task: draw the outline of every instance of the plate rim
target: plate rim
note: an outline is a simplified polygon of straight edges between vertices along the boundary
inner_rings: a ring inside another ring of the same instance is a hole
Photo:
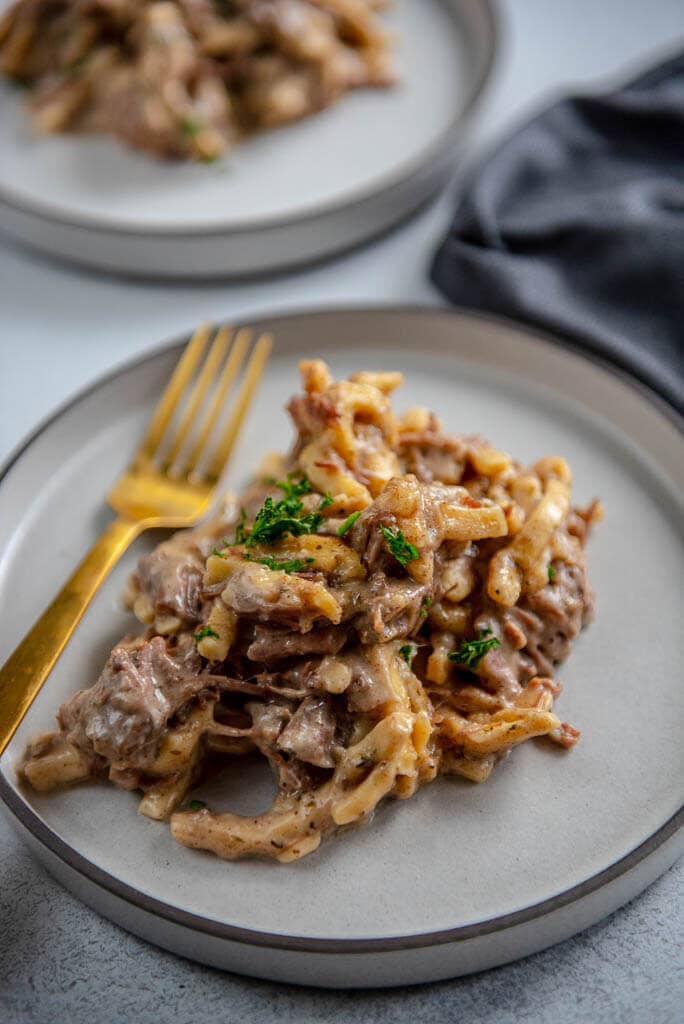
[[[302,212],[258,217],[244,224],[190,222],[184,227],[172,222],[167,226],[154,224],[142,229],[126,223],[104,222],[92,213],[64,213],[39,199],[24,199],[0,184],[0,202],[21,214],[42,218],[54,224],[120,237],[168,239],[257,234],[296,224],[306,224],[319,218],[338,214],[372,200],[392,189],[400,187],[418,174],[450,144],[467,124],[491,79],[501,49],[502,19],[494,0],[476,0],[485,30],[482,35],[486,48],[481,65],[473,77],[465,103],[454,115],[445,129],[413,157],[376,179],[375,184],[359,187],[345,194],[345,198],[325,200]],[[452,6],[456,3],[463,7],[463,0],[438,0]]]
[[[21,800],[0,771],[0,797],[8,808],[36,840],[68,867],[132,907],[193,931],[242,945],[292,952],[334,955],[345,954],[385,953],[423,949],[481,937],[540,919],[594,893],[634,868],[656,851],[669,839],[678,834],[684,825],[684,806],[655,832],[626,855],[596,874],[572,887],[544,900],[512,912],[465,925],[409,935],[351,939],[307,937],[257,930],[213,920],[172,905],[140,891],[121,881],[74,850],[31,812],[30,805]]]
[[[654,832],[628,853],[585,880],[546,899],[506,914],[460,926],[408,935],[366,938],[322,938],[291,935],[248,928],[214,920],[170,904],[140,891],[96,865],[74,849],[41,820],[0,770],[0,798],[8,809],[36,840],[61,861],[96,886],[105,890],[133,907],[194,931],[240,944],[286,951],[324,954],[357,953],[378,953],[420,949],[463,941],[494,933],[541,918],[591,894],[634,868],[684,827],[684,804]],[[353,313],[372,317],[398,313],[411,316],[464,317],[514,330],[521,330],[537,340],[571,352],[621,380],[662,415],[684,436],[684,418],[668,401],[626,370],[560,334],[554,335],[510,318],[485,313],[460,306],[444,307],[421,304],[363,304],[338,307],[319,307],[258,313],[253,317],[241,316],[234,326],[255,325],[268,321]],[[121,375],[158,358],[187,339],[188,333],[183,333],[164,342],[142,355],[116,365],[77,391],[43,419],[9,454],[0,466],[0,484],[33,443],[57,420],[81,401]]]

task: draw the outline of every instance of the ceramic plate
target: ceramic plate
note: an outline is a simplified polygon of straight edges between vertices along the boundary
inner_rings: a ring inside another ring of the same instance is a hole
[[[132,273],[189,277],[254,272],[311,260],[362,241],[407,215],[443,184],[450,171],[464,123],[489,74],[495,46],[495,30],[489,0],[397,0],[385,19],[397,38],[396,66],[401,82],[392,90],[359,90],[322,113],[287,127],[258,135],[215,164],[165,163],[126,148],[109,137],[34,136],[18,90],[4,82],[0,88],[0,224],[15,237],[52,253],[103,268]]]
[[[683,560],[684,440],[663,406],[618,373],[569,349],[504,322],[438,310],[374,310],[291,315],[262,324],[276,334],[277,347],[227,478],[239,487],[264,449],[283,447],[291,433],[282,404],[298,386],[297,361],[302,356],[322,355],[338,374],[365,368],[400,368],[407,377],[397,405],[428,404],[452,431],[482,433],[526,462],[546,453],[563,453],[574,469],[576,501],[602,496],[607,515],[589,544],[589,566],[597,592],[597,617],[559,673],[565,685],[559,713],[582,730],[581,743],[570,753],[525,743],[481,787],[459,779],[439,779],[408,802],[387,802],[369,826],[328,842],[314,855],[286,866],[251,861],[228,863],[175,844],[166,825],[138,816],[136,795],[93,783],[44,798],[16,787],[14,766],[29,735],[50,727],[54,711],[70,693],[94,680],[113,642],[135,625],[118,602],[135,560],[156,538],[139,543],[102,589],[1,762],[0,785],[13,820],[52,872],[101,912],[152,941],[205,962],[261,976],[310,984],[359,986],[423,981],[489,967],[539,949],[590,924],[638,892],[673,861],[682,845],[676,818],[684,788],[681,615]],[[1,662],[108,520],[101,496],[127,460],[180,349],[176,344],[110,376],[76,399],[39,430],[7,468],[0,489]],[[258,765],[212,797],[212,804],[249,813],[266,805],[271,784]]]

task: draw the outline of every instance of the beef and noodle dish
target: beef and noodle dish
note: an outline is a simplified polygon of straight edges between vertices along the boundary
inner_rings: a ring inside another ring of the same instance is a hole
[[[302,362],[303,389],[287,405],[296,433],[289,455],[269,455],[240,500],[227,498],[214,516],[196,528],[179,532],[140,560],[125,599],[145,630],[116,644],[94,685],[75,693],[59,710],[57,730],[34,738],[21,765],[22,778],[38,791],[97,777],[142,793],[140,812],[169,823],[178,842],[231,859],[257,855],[286,863],[314,851],[324,838],[370,820],[384,797],[407,799],[442,773],[482,783],[516,745],[538,737],[570,749],[580,734],[553,711],[562,687],[554,673],[593,614],[593,595],[585,569],[585,542],[602,509],[596,500],[584,509],[571,504],[571,472],[564,458],[550,454],[526,467],[481,437],[448,434],[434,413],[422,407],[395,414],[389,397],[403,380],[398,372],[361,372],[335,382],[323,361]],[[239,771],[245,754],[267,758],[277,781],[277,796],[267,812],[254,816],[220,813],[192,798],[194,785],[220,771]]]

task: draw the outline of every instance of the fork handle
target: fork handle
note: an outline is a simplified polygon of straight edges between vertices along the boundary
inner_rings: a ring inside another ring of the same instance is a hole
[[[50,604],[23,639],[0,670],[0,755],[5,748],[49,674],[100,585],[132,541],[142,532],[143,525],[139,522],[118,518],[109,525]]]

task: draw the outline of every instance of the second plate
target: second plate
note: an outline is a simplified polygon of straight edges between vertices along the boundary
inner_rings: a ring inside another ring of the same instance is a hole
[[[362,242],[407,216],[444,184],[450,172],[468,116],[489,75],[495,50],[495,25],[489,0],[398,0],[386,20],[397,37],[396,66],[400,81],[392,90],[363,90],[344,97],[335,107],[284,128],[259,135],[241,145],[217,164],[165,163],[126,148],[110,137],[35,136],[19,92],[7,83],[0,83],[0,225],[13,238],[54,255],[103,269],[145,276],[212,277],[262,272],[317,259]]]

